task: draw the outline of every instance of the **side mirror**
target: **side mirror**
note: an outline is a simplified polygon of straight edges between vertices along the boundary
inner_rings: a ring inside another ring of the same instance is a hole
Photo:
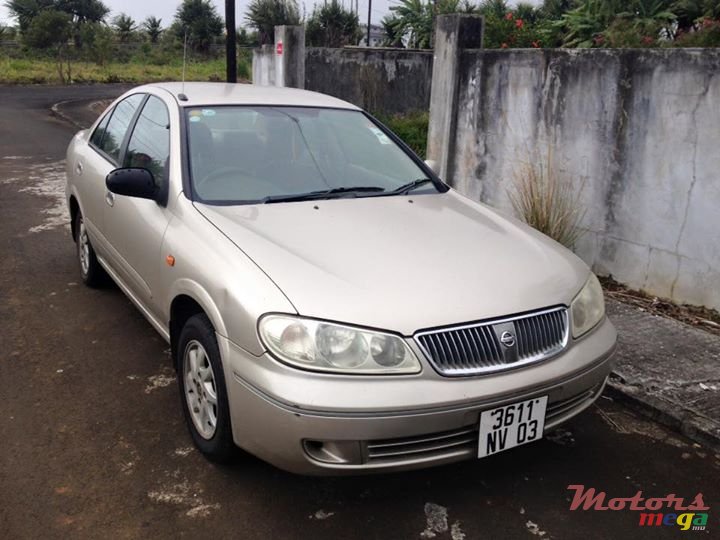
[[[424,162],[426,166],[430,169],[436,174],[438,174],[438,163],[434,160],[425,160]]]
[[[156,200],[159,194],[153,175],[149,170],[141,168],[119,168],[110,172],[106,178],[106,185],[109,191],[115,194],[152,200]]]

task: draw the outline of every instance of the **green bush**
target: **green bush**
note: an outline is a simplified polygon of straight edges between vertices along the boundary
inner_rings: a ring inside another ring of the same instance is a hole
[[[714,20],[706,18],[701,21],[697,30],[679,35],[673,44],[678,47],[720,47],[720,20]]]

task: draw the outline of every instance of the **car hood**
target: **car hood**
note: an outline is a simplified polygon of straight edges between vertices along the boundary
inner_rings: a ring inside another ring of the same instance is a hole
[[[196,203],[198,210],[261,268],[285,294],[301,315],[384,329],[410,335],[420,329],[497,317],[563,304],[568,305],[587,279],[589,271],[586,265],[568,250],[516,220],[504,216],[484,205],[472,201],[452,191],[442,194],[340,199],[259,205],[213,206]]]

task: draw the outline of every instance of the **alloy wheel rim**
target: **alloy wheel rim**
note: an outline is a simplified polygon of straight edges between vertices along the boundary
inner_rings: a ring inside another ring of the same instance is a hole
[[[186,347],[183,359],[183,371],[186,403],[194,425],[200,436],[207,440],[214,436],[217,425],[217,389],[213,370],[207,353],[203,345],[195,340],[191,340]]]
[[[90,254],[89,241],[86,229],[82,220],[81,219],[79,230],[79,249],[78,251],[81,268],[83,275],[87,275],[89,270],[89,262]]]

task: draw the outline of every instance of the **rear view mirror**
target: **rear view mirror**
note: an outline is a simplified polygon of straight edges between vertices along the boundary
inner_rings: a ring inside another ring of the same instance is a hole
[[[121,168],[111,171],[106,178],[106,185],[108,190],[114,194],[147,199],[156,200],[158,196],[159,192],[152,173],[148,170],[143,168]]]

